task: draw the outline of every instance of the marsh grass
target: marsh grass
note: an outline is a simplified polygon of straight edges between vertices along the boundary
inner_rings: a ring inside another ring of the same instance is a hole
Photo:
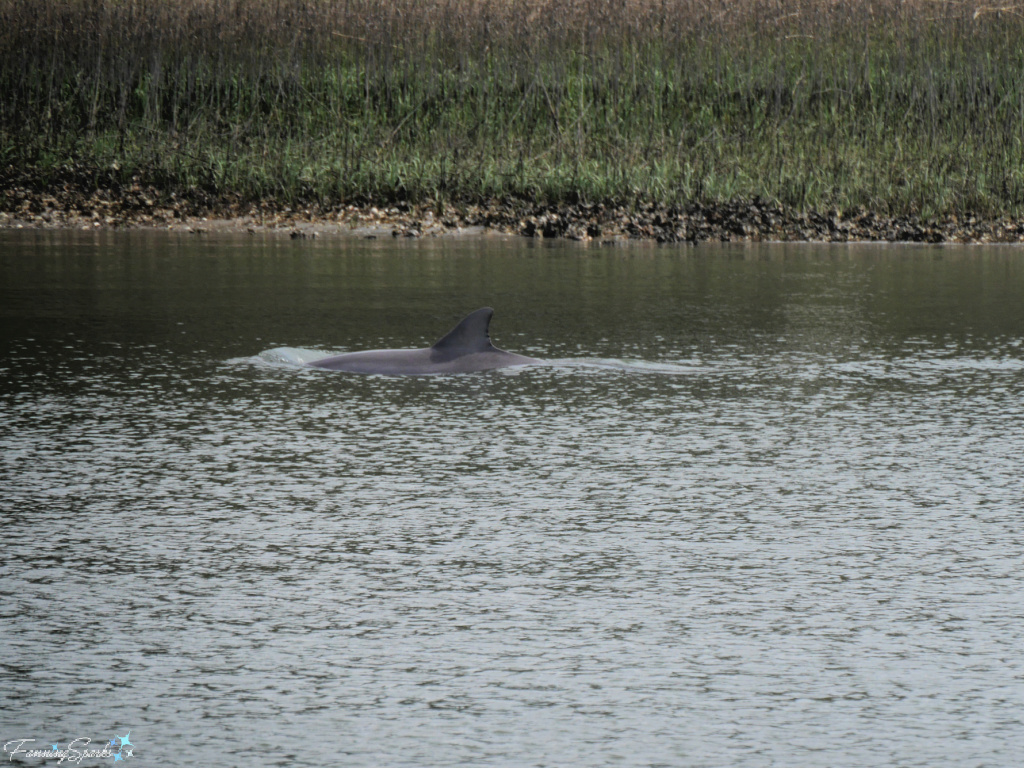
[[[759,197],[802,209],[864,207],[887,215],[1018,214],[1024,205],[1024,7],[947,0],[747,1],[591,0],[174,0],[0,0],[0,164],[32,173],[43,185],[71,167],[144,180],[172,193],[330,207],[344,202],[469,201],[510,197],[558,203],[610,201],[711,202]]]

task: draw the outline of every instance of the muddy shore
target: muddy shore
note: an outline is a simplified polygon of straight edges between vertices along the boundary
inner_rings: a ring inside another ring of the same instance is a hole
[[[87,229],[159,228],[197,233],[220,231],[275,232],[295,238],[313,238],[323,235],[345,235],[357,237],[425,237],[493,233],[516,236],[602,242],[644,240],[665,243],[697,243],[710,241],[899,242],[934,243],[1024,243],[1024,219],[992,219],[970,216],[931,220],[915,217],[887,217],[867,210],[803,212],[758,199],[720,204],[665,205],[660,203],[543,205],[517,200],[467,204],[354,204],[332,207],[313,205],[294,207],[268,202],[256,203],[210,198],[198,193],[182,198],[139,183],[112,184],[87,191],[66,182],[41,189],[36,185],[13,182],[9,177],[0,186],[0,228]]]

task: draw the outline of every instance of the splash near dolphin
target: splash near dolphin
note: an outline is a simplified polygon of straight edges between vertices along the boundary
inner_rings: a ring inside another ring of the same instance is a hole
[[[358,373],[394,375],[421,375],[471,373],[508,367],[537,364],[540,360],[502,350],[491,344],[488,328],[494,311],[489,307],[484,307],[471,313],[431,347],[418,349],[398,349],[370,350],[343,354],[309,362],[309,366],[331,370]]]

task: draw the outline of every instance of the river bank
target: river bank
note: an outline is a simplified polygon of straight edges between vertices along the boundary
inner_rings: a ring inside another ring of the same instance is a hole
[[[358,237],[429,237],[492,234],[605,242],[644,240],[661,242],[750,241],[980,243],[1024,243],[1024,220],[1015,218],[886,216],[862,208],[851,211],[802,211],[758,199],[717,204],[670,205],[662,203],[541,204],[514,199],[465,204],[351,204],[322,208],[315,205],[295,207],[274,202],[248,203],[236,200],[186,200],[137,183],[120,188],[85,192],[68,185],[42,192],[16,185],[0,190],[0,228],[85,229],[160,228],[200,234],[219,231],[275,232],[297,238],[343,235]]]
[[[21,225],[205,227],[222,218],[260,227],[375,227],[412,235],[469,227],[573,239],[987,241],[1017,240],[1024,215],[1024,144],[1019,137],[1024,105],[1024,17],[979,3],[861,0],[836,5],[802,0],[715,3],[575,0],[432,0],[212,3],[195,0],[77,3],[0,1],[0,207]]]
[[[474,228],[534,236],[600,240],[624,238],[698,242],[713,239],[939,241],[1017,241],[1024,216],[1024,78],[1024,16],[976,1],[937,4],[928,0],[861,0],[829,5],[811,0],[730,0],[726,3],[574,0],[346,0],[214,3],[197,0],[73,3],[0,1],[0,206],[10,226],[250,227],[314,233],[334,230],[416,236]]]

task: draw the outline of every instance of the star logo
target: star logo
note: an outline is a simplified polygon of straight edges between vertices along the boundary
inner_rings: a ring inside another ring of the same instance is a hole
[[[121,743],[121,747],[128,746],[135,746],[129,741],[130,731],[123,737],[116,737]]]
[[[55,743],[51,745],[54,752],[59,751],[59,743]]]
[[[120,753],[119,752],[114,754],[114,762],[118,761],[123,760],[123,759]]]

